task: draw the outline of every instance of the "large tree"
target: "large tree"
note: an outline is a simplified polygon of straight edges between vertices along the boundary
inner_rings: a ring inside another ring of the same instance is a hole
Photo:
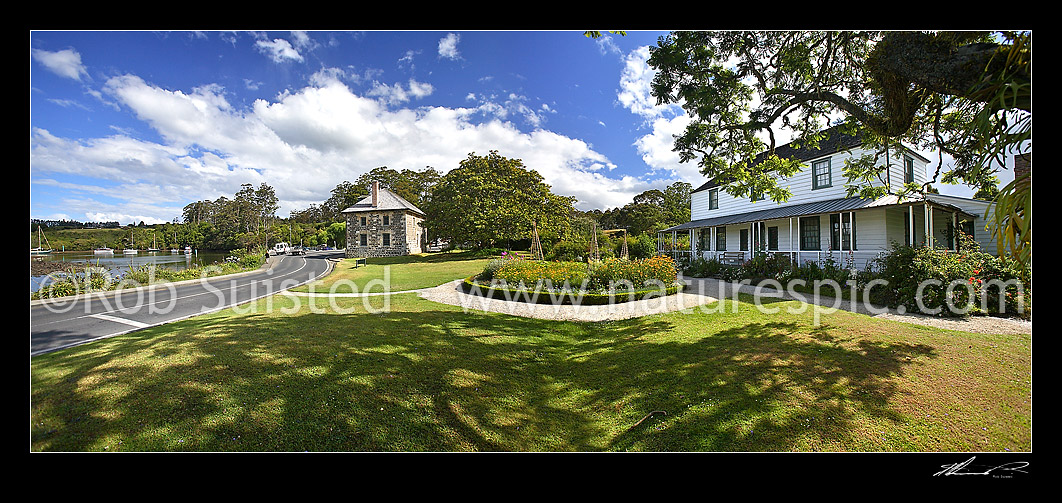
[[[779,158],[774,152],[780,131],[791,130],[798,144],[815,145],[829,125],[844,124],[835,131],[860,135],[877,153],[849,163],[845,168],[850,194],[869,196],[892,193],[902,196],[928,189],[930,182],[965,183],[977,189],[990,185],[1008,154],[1031,152],[1031,35],[1026,32],[676,32],[660,39],[648,61],[656,71],[651,90],[659,103],[680,103],[692,120],[674,146],[683,162],[696,160],[706,176],[728,182],[727,191],[739,198],[760,192],[779,202],[791,197],[788,188],[777,183],[778,178],[791,176],[804,167],[796,161]],[[940,152],[929,183],[922,186],[871,186],[872,181],[886,179],[878,159],[902,143]],[[1005,205],[1023,205],[1020,194],[1009,201],[996,200]],[[1031,235],[1030,214],[1023,235]],[[945,166],[945,154],[954,162]]]
[[[542,240],[558,239],[570,232],[570,218],[573,211],[574,198],[555,195],[537,171],[525,167],[522,160],[503,157],[495,150],[485,156],[478,156],[473,153],[459,163],[459,167],[447,173],[432,188],[430,198],[423,208],[428,214],[426,222],[431,236],[442,238],[458,243],[468,243],[478,247],[490,246],[512,240],[529,239],[532,234],[533,226],[536,222]]]

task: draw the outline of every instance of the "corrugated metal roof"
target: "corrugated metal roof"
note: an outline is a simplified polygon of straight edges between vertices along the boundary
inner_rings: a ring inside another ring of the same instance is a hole
[[[377,206],[372,206],[372,198],[371,194],[365,197],[352,206],[342,211],[342,213],[351,213],[373,211],[406,210],[413,211],[421,215],[425,215],[425,213],[414,205],[388,189],[381,187],[378,196]]]
[[[697,220],[678,225],[658,232],[666,232],[686,230],[694,228],[721,226],[768,220],[858,210],[868,208],[923,203],[922,199],[904,201],[900,202],[897,197],[889,195],[878,199],[865,199],[857,197],[837,199],[792,205],[776,206],[761,210]],[[938,201],[929,200],[931,204],[948,208],[968,216],[973,216],[959,207]],[[770,200],[764,202],[771,205]]]

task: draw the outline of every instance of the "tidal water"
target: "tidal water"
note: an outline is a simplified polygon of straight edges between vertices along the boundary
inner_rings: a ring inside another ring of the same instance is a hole
[[[223,251],[198,251],[192,254],[172,253],[168,251],[154,252],[141,251],[135,255],[125,255],[119,250],[112,255],[97,255],[92,252],[53,252],[47,255],[31,257],[31,261],[42,260],[41,267],[34,268],[31,263],[30,292],[35,291],[48,281],[48,274],[34,274],[34,269],[66,269],[70,266],[81,272],[87,266],[106,268],[112,277],[122,276],[129,271],[131,267],[138,267],[148,264],[154,264],[158,267],[178,270],[207,265],[224,261],[229,254]]]

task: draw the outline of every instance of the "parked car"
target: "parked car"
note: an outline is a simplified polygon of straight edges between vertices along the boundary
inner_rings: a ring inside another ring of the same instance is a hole
[[[305,255],[305,251],[303,247],[299,246],[294,246],[296,247],[291,247],[289,251],[291,255]]]

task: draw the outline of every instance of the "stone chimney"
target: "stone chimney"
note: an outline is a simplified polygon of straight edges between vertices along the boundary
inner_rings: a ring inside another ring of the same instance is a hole
[[[379,181],[373,181],[371,190],[372,202],[372,207],[377,207],[378,205]]]
[[[1014,156],[1014,175],[1015,179],[1021,178],[1021,177],[1031,173],[1031,152],[1028,153]]]

